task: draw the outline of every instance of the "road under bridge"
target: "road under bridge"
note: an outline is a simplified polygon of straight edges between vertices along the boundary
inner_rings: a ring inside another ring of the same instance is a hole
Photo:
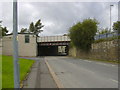
[[[53,56],[64,55],[68,55],[69,50],[69,46],[70,40],[68,36],[45,36],[43,37],[39,37],[37,40],[37,46],[38,52],[38,56]]]

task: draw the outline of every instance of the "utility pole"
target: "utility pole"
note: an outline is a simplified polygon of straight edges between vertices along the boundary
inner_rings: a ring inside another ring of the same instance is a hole
[[[19,74],[19,64],[18,60],[19,62],[18,57],[18,40],[17,42],[18,29],[17,16],[17,0],[13,0],[13,50],[14,64],[14,88],[16,88],[18,90],[20,87],[20,82],[19,77],[20,79]]]

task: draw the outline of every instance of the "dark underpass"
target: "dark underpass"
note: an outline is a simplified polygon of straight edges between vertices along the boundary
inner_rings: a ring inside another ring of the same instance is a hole
[[[37,56],[62,56],[65,55],[63,56],[68,55],[69,49],[70,39],[68,35],[61,35],[59,36],[48,36],[38,37],[37,40]]]
[[[68,55],[68,46],[42,46],[38,45],[38,56],[62,56],[65,55],[63,56]]]

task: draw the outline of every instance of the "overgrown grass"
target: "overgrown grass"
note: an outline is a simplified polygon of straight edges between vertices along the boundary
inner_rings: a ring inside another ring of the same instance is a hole
[[[2,56],[2,88],[13,88],[14,86],[14,81],[13,66],[13,60],[12,56]],[[30,70],[30,67],[33,65],[34,61],[33,60],[23,59],[19,59],[20,69],[20,81],[22,81]]]

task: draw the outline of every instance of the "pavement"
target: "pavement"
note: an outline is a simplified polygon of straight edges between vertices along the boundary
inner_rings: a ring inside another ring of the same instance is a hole
[[[50,56],[52,57],[45,57],[45,61],[46,59],[51,68],[54,72],[58,78],[60,82],[63,86],[65,88],[118,88],[118,65],[114,64],[102,63],[103,62],[93,61],[85,60],[72,58],[63,56],[62,57],[58,56],[54,57]]]
[[[45,62],[44,57],[40,58],[28,58],[30,59],[34,59],[36,61],[31,69],[31,71],[26,79],[23,83],[23,89],[26,88],[57,88],[57,86],[51,75],[47,66]]]

